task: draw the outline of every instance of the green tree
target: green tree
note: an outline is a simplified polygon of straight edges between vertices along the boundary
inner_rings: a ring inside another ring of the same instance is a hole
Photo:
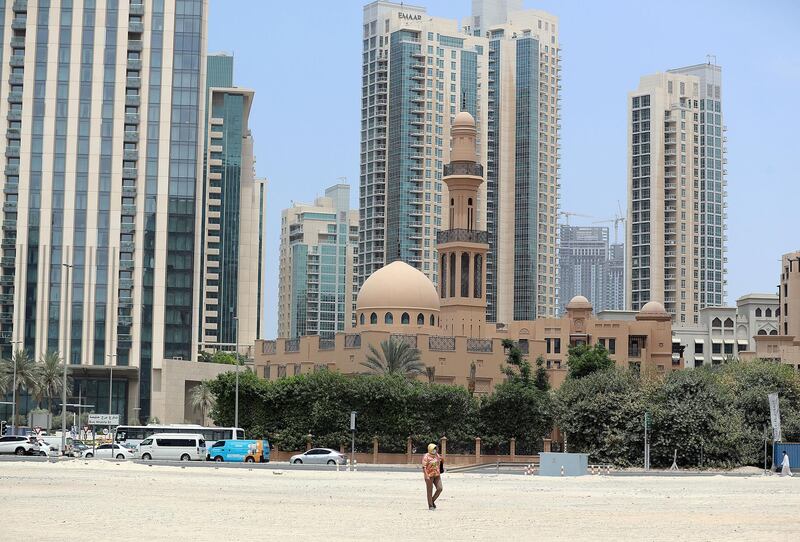
[[[507,355],[506,362],[508,365],[502,367],[502,371],[507,377],[507,382],[519,382],[526,386],[530,384],[532,380],[532,369],[531,365],[523,356],[521,351],[516,342],[510,339],[503,339],[502,344],[503,348],[507,351]]]
[[[642,416],[645,410],[644,396],[639,379],[629,369],[614,369],[596,372],[579,379],[567,379],[555,392],[555,406],[558,427],[567,435],[570,450],[590,454],[590,460],[624,466],[641,463],[643,435]]]
[[[214,396],[208,381],[204,381],[191,389],[190,394],[190,403],[193,408],[198,408],[201,410],[203,423],[205,423],[207,413],[208,413],[213,406],[214,402]]]
[[[63,386],[63,371],[64,367],[61,359],[57,352],[53,351],[49,351],[40,357],[39,366],[39,377],[37,383],[36,394],[40,400],[47,398],[48,411],[52,412],[52,399],[62,394]],[[67,376],[67,389],[71,388],[71,377]]]
[[[198,361],[201,362],[223,364],[236,365],[238,359],[239,365],[244,365],[247,361],[247,357],[243,355],[232,352],[218,350],[212,353],[207,351],[202,350],[198,352]]]
[[[485,398],[481,405],[480,412],[481,434],[490,442],[507,442],[511,437],[516,438],[521,447],[538,449],[540,441],[553,429],[553,407],[550,395],[536,387],[532,382],[526,383],[520,379],[503,383],[497,386],[494,393]]]
[[[370,351],[365,361],[361,362],[362,366],[366,367],[371,374],[386,375],[398,374],[407,378],[412,378],[425,373],[425,367],[421,360],[420,351],[405,342],[391,338],[380,343],[380,352],[373,345],[369,346]]]
[[[536,388],[542,391],[549,391],[551,387],[549,380],[549,376],[545,367],[545,360],[541,355],[536,358],[536,368],[534,380],[534,384]]]
[[[40,368],[33,358],[30,357],[25,350],[21,349],[15,352],[10,360],[3,360],[3,364],[7,373],[11,375],[12,383],[16,364],[16,386],[17,390],[16,401],[16,409],[17,417],[20,417],[20,403],[22,392],[26,391],[33,396],[36,392],[40,376]],[[13,382],[10,387],[14,388]]]
[[[609,357],[606,349],[602,345],[598,344],[593,347],[584,344],[574,346],[570,346],[567,364],[569,368],[568,377],[573,379],[582,378],[595,372],[607,370],[614,366],[614,363]]]

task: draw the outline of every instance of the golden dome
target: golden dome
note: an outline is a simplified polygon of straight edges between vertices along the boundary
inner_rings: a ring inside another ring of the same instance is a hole
[[[440,311],[439,297],[436,288],[428,277],[415,268],[401,261],[396,261],[387,265],[370,275],[361,287],[357,297],[357,310],[380,309],[395,309]]]

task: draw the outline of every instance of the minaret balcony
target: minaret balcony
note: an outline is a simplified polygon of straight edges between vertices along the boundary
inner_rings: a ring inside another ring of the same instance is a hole
[[[462,229],[450,229],[437,232],[437,244],[444,244],[458,242],[462,242],[482,244],[488,244],[488,233],[485,231]]]
[[[444,165],[444,177],[456,175],[465,175],[483,177],[483,168],[481,164],[473,162],[454,162]]]

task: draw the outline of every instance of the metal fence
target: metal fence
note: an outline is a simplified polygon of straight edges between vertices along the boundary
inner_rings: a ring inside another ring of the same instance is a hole
[[[493,343],[492,339],[485,339],[467,338],[467,351],[470,352],[485,353],[489,353],[493,351]]]
[[[455,337],[439,336],[429,336],[429,343],[428,348],[432,351],[455,351],[456,345]]]
[[[295,352],[299,352],[300,346],[300,341],[299,337],[294,339],[290,339],[285,341],[284,346],[284,352],[286,353]]]
[[[358,334],[346,334],[345,337],[345,348],[361,348],[361,336]]]

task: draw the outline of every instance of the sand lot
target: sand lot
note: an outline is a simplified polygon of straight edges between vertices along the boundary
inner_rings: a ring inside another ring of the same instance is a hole
[[[427,510],[421,473],[319,472],[285,470],[279,476],[268,470],[186,468],[76,461],[59,464],[0,462],[0,540],[130,539],[153,540],[338,540],[529,540],[547,537],[563,540],[797,540],[800,536],[800,477],[785,479],[770,477],[615,477],[545,478],[508,475],[445,474],[445,490],[435,512]]]

